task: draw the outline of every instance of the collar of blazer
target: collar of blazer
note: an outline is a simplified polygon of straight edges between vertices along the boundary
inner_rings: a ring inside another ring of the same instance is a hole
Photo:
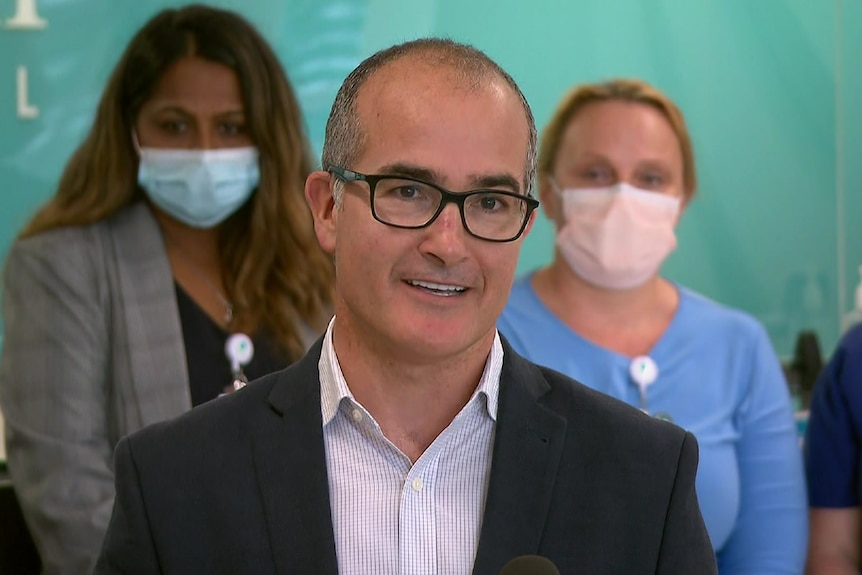
[[[106,245],[103,256],[108,272],[113,310],[113,329],[125,334],[125,338],[113,336],[115,344],[125,341],[127,346],[116,352],[128,354],[128,367],[131,377],[130,388],[119,391],[119,395],[135,402],[134,409],[128,410],[141,420],[132,429],[175,417],[191,409],[188,372],[172,273],[158,225],[146,204],[142,201],[131,205],[104,222]],[[124,368],[122,357],[118,360]]]

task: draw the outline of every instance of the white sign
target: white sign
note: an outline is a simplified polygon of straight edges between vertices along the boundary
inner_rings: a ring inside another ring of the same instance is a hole
[[[49,23],[38,14],[36,0],[15,0],[15,11],[11,18],[4,22],[0,19],[0,26],[12,30],[33,31],[45,29]],[[19,65],[16,71],[16,113],[18,118],[25,120],[31,120],[39,117],[39,108],[31,104],[29,97],[29,90],[28,71],[26,65]]]
[[[11,29],[26,30],[40,30],[46,28],[48,23],[38,15],[36,0],[16,0],[16,7],[15,14],[6,23],[6,27]]]
[[[19,66],[17,70],[17,114],[20,119],[33,119],[39,117],[39,109],[29,103],[28,92],[29,85],[27,68],[24,66]]]

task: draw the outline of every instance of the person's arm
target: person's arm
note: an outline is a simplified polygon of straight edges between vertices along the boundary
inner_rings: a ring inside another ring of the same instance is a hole
[[[748,347],[752,350],[749,369],[744,364],[738,368],[737,377],[747,377],[745,392],[735,416],[734,427],[738,430],[739,438],[736,444],[740,494],[738,514],[730,537],[718,554],[719,571],[724,575],[798,575],[804,568],[808,533],[806,493],[801,451],[788,389],[777,357],[763,329],[759,327]]]
[[[94,575],[144,575],[161,573],[146,512],[137,471],[129,438],[124,438],[118,445],[115,453],[116,495],[114,506],[104,543],[94,571]]]
[[[862,567],[860,521],[859,469],[860,462],[859,412],[862,407],[862,340],[857,332],[848,333],[818,377],[812,397],[805,446],[805,459],[808,483],[810,514],[809,554],[805,571],[810,575],[838,575],[850,573],[858,575]]]
[[[810,509],[810,527],[809,550],[805,574],[810,575],[860,575],[860,516],[860,507],[839,509],[815,508]]]
[[[108,438],[107,403],[107,360],[110,344],[106,324],[106,304],[101,301],[102,285],[93,260],[95,250],[83,237],[69,233],[27,239],[12,246],[4,272],[3,309],[4,333],[0,373],[0,400],[5,417],[8,467],[23,513],[41,556],[44,573],[90,573],[108,523],[113,496],[112,449]]]
[[[696,439],[687,431],[681,447],[676,476],[666,518],[656,575],[685,575],[689,574],[708,575],[717,573],[714,553],[700,510],[696,494],[695,483],[698,459],[698,449]]]

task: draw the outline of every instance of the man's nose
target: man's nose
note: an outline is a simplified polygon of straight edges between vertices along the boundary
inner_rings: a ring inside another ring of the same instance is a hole
[[[447,265],[455,263],[465,257],[466,246],[465,242],[469,235],[463,224],[458,204],[448,203],[443,209],[436,219],[424,230],[424,236],[420,248],[422,252],[439,260]]]

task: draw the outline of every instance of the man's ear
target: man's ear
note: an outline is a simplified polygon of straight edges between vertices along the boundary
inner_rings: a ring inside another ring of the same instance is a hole
[[[305,187],[305,196],[313,217],[315,233],[319,243],[325,252],[332,254],[335,250],[336,240],[336,227],[337,211],[332,191],[331,175],[324,171],[314,171],[307,177]]]

